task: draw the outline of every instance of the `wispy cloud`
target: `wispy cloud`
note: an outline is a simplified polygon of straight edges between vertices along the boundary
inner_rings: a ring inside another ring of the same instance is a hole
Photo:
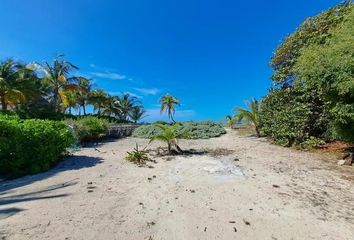
[[[123,80],[128,78],[124,75],[118,73],[110,72],[90,72],[89,74],[93,76],[93,77],[109,79],[116,80]]]
[[[159,89],[155,88],[134,88],[134,89],[142,94],[147,95],[155,95],[159,93],[160,91]]]
[[[122,92],[116,91],[109,91],[108,93],[112,96],[121,96],[123,94],[128,94],[134,97],[136,97],[142,99],[143,97],[135,93],[127,91]]]

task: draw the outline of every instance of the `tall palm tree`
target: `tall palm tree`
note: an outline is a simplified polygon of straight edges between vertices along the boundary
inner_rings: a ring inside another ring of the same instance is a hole
[[[123,93],[122,95],[117,97],[117,99],[118,109],[119,109],[122,120],[127,121],[128,119],[129,113],[134,109],[136,105],[140,103],[136,96],[131,96],[131,95],[127,93]]]
[[[0,63],[0,98],[1,106],[2,110],[7,110],[9,105],[14,106],[19,103],[25,100],[29,96],[33,95],[36,91],[35,86],[36,75],[32,70],[24,65],[17,62],[11,59],[9,59]]]
[[[260,137],[259,121],[260,119],[260,107],[259,103],[256,99],[252,99],[252,100],[247,102],[247,103],[249,110],[242,108],[239,107],[235,109],[236,114],[235,117],[236,118],[238,122],[245,121],[245,123],[252,125],[254,128],[258,137]]]
[[[97,113],[100,117],[101,113],[101,111],[108,99],[108,94],[102,89],[96,89],[91,91],[90,90],[88,101],[88,103],[93,105],[94,107],[94,111],[97,111]]]
[[[136,123],[143,118],[147,116],[148,115],[144,115],[146,114],[146,110],[141,106],[136,106],[134,107],[130,110],[129,115],[130,119]]]
[[[120,110],[119,110],[117,102],[118,102],[118,97],[116,96],[112,96],[108,95],[107,99],[102,107],[102,114],[106,116],[112,117],[116,117],[120,118]]]
[[[92,85],[90,80],[84,77],[76,77],[78,84],[76,92],[78,104],[83,110],[83,114],[86,115],[86,106],[88,102],[91,89]]]
[[[77,86],[75,83],[77,79],[70,76],[71,70],[78,70],[78,67],[67,61],[63,59],[63,55],[59,55],[53,62],[52,64],[46,62],[43,64],[38,64],[34,63],[33,65],[43,72],[44,72],[44,80],[46,85],[47,85],[51,92],[50,96],[53,104],[56,108],[57,113],[61,111],[60,106],[62,102],[60,92],[72,88],[76,88]]]
[[[161,98],[160,101],[161,105],[160,112],[161,113],[165,111],[167,112],[169,118],[175,123],[175,121],[173,117],[175,113],[176,109],[175,110],[175,105],[180,105],[180,101],[175,97],[172,96],[168,94],[167,94]]]

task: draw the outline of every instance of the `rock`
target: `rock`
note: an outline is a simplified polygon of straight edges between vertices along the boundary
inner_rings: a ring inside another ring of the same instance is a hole
[[[345,165],[346,161],[347,160],[338,160],[337,164],[340,166]]]

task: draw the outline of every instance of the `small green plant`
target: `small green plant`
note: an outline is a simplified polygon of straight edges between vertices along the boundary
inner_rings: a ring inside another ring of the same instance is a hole
[[[174,150],[178,152],[183,152],[181,148],[178,145],[178,139],[187,138],[189,137],[190,133],[186,131],[181,131],[181,126],[180,124],[168,125],[156,124],[155,126],[161,129],[162,131],[161,133],[151,138],[149,143],[156,140],[162,141],[167,143],[168,149],[168,154],[172,154]]]
[[[137,143],[136,142],[136,147],[132,150],[134,151],[127,152],[126,160],[130,161],[131,162],[135,163],[139,165],[141,165],[145,164],[145,162],[149,160],[146,149],[145,147],[143,150],[139,150],[139,147]]]

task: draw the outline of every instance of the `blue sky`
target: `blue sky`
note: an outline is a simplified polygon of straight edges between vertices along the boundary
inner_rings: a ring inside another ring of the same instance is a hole
[[[91,77],[98,86],[113,94],[123,92],[129,92],[139,97],[149,112],[148,121],[161,119],[158,109],[158,100],[165,92],[180,98],[182,105],[176,113],[176,120],[202,120],[211,119],[219,121],[236,106],[244,106],[244,101],[254,97],[259,98],[265,95],[270,84],[271,70],[268,65],[273,52],[282,39],[291,32],[307,17],[318,13],[340,2],[339,1],[323,0],[267,0],[240,1],[230,0],[178,0],[173,1],[165,0],[32,0],[2,0],[0,7],[0,20],[2,27],[0,38],[0,59],[14,57],[27,62],[32,60],[40,62],[52,59],[59,54],[65,54],[67,59],[80,67],[80,74]]]

